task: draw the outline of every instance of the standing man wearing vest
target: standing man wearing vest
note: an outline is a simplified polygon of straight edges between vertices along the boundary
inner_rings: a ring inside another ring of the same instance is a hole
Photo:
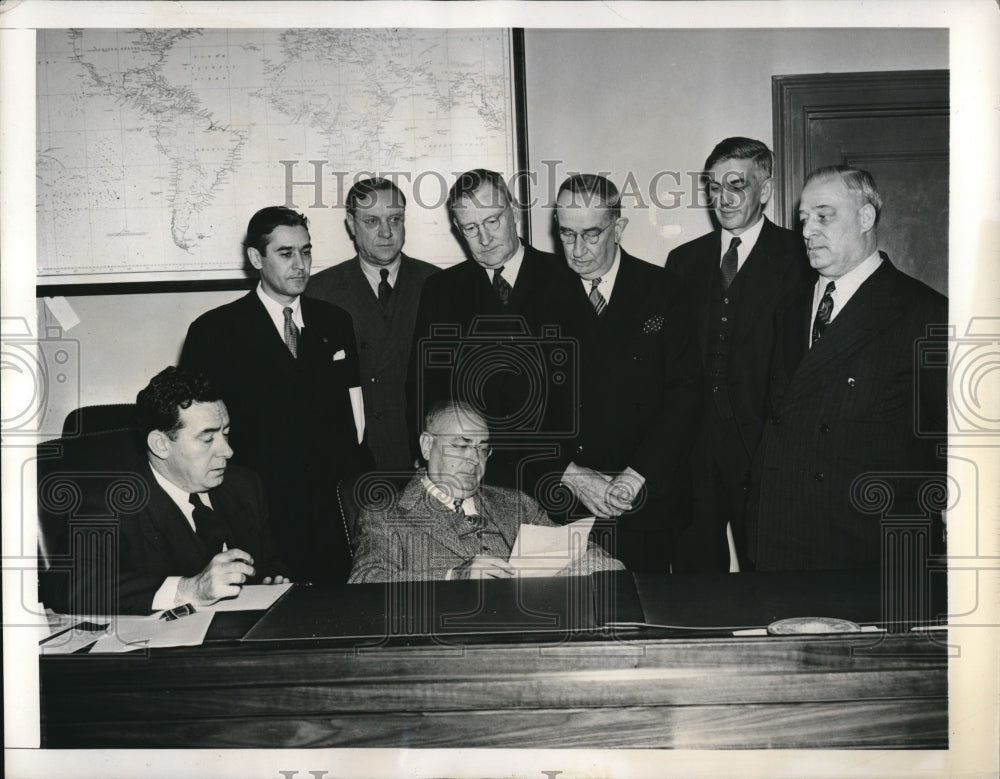
[[[694,460],[695,503],[692,521],[680,539],[675,569],[683,571],[720,571],[745,569],[745,507],[750,465],[764,425],[768,371],[774,338],[774,313],[779,302],[807,283],[808,269],[797,235],[772,223],[763,214],[773,190],[773,154],[761,141],[736,136],[719,142],[705,161],[705,184],[717,227],[714,231],[672,250],[665,267],[685,280],[695,312],[704,376],[704,413]]]

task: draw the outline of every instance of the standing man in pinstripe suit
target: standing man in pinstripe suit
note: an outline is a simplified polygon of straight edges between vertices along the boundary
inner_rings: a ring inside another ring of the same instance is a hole
[[[754,464],[748,532],[749,557],[758,570],[786,570],[879,568],[883,561],[883,520],[888,517],[931,517],[931,548],[940,547],[942,529],[923,498],[928,485],[940,480],[946,464],[938,449],[944,438],[922,435],[922,431],[947,431],[945,371],[919,372],[918,344],[930,335],[929,326],[948,324],[947,298],[898,270],[877,247],[876,229],[883,200],[870,173],[840,166],[816,170],[808,177],[801,196],[799,214],[810,265],[819,274],[816,283],[779,310],[769,398],[770,414]],[[873,506],[862,485],[878,484],[878,492],[888,498],[885,506]]]

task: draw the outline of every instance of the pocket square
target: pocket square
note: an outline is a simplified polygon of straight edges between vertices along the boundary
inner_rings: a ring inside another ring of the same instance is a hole
[[[657,315],[646,320],[643,329],[643,333],[647,334],[661,330],[665,319],[661,316]]]
[[[333,361],[337,361],[342,360],[346,358],[346,354],[345,350],[341,349],[334,354],[332,358]]]

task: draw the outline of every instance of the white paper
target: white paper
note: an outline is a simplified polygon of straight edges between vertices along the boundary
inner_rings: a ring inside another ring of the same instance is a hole
[[[588,546],[588,539],[595,517],[588,517],[563,526],[552,527],[522,524],[512,549],[509,562],[518,572],[521,577],[532,577],[553,576],[586,553]]]
[[[117,616],[112,618],[109,633],[100,639],[89,653],[121,653],[140,649],[200,645],[203,641],[212,619],[212,611],[197,611],[191,614],[169,621],[160,619],[158,614],[138,617],[126,616]]]
[[[199,612],[266,610],[282,595],[291,587],[293,583],[284,583],[282,584],[260,585],[246,585],[242,587],[238,596],[222,600],[210,606],[196,607]]]

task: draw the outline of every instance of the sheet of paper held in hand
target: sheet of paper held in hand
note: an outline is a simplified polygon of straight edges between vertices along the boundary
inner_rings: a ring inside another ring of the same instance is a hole
[[[533,577],[552,576],[586,553],[588,546],[588,539],[595,517],[587,517],[563,526],[551,527],[521,524],[508,561],[518,572],[521,577]]]

